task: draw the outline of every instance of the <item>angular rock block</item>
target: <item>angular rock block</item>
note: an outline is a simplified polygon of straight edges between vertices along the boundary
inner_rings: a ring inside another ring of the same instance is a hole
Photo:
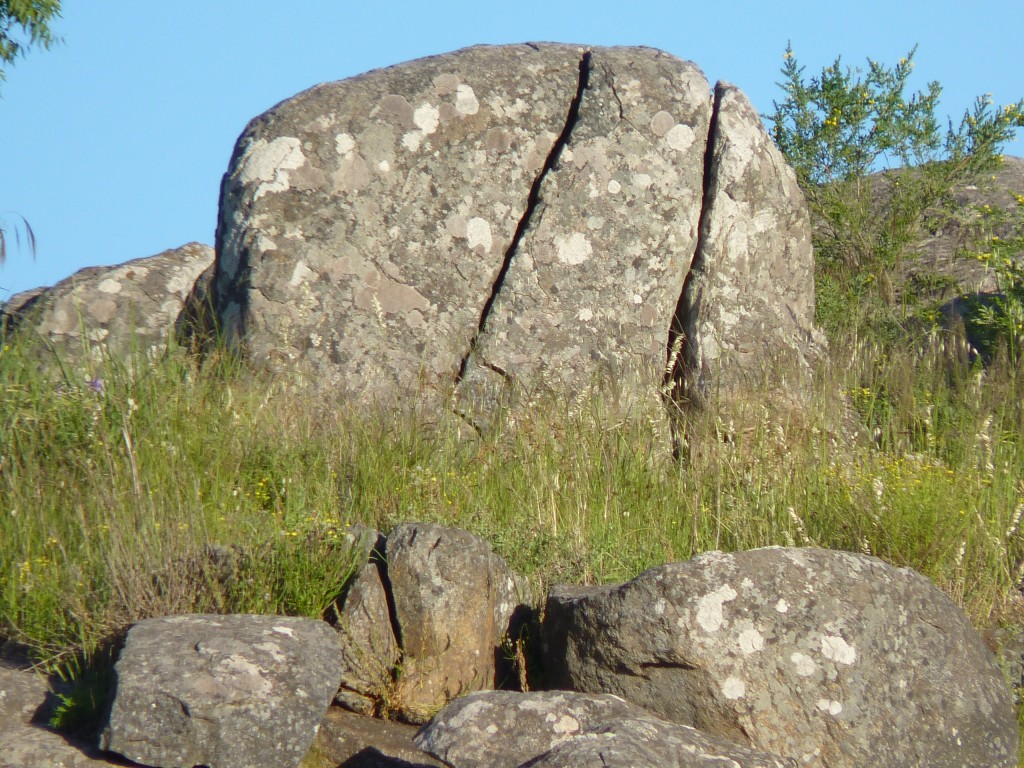
[[[410,523],[398,525],[387,539],[388,570],[403,657],[395,697],[402,719],[422,723],[451,700],[466,693],[495,688],[496,658],[518,605],[516,581],[504,560],[495,554],[485,541],[465,531],[426,523]]]
[[[1018,729],[1010,694],[992,655],[958,607],[921,575],[863,555],[815,549],[769,548],[731,554],[707,553],[687,562],[655,567],[620,587],[555,588],[549,596],[543,634],[549,678],[553,686],[620,695],[661,717],[757,749],[797,759],[802,764],[847,768],[862,766],[1013,766],[1017,763]]]
[[[327,623],[302,617],[185,615],[141,621],[129,631],[126,643],[115,668],[117,680],[109,720],[100,738],[100,747],[154,768],[189,768],[200,765],[210,768],[282,768],[299,764],[313,740],[319,724],[338,687],[341,674],[338,637]]]
[[[95,363],[107,355],[120,356],[135,351],[158,354],[163,352],[197,280],[214,265],[213,249],[197,242],[153,256],[134,260],[112,267],[93,267],[81,270],[55,286],[16,295],[4,306],[0,325],[32,334],[53,345],[64,361],[73,365]]]

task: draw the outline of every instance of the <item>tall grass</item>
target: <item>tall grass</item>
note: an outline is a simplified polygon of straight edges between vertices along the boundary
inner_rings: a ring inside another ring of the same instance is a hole
[[[180,353],[126,367],[109,360],[93,372],[55,382],[31,371],[22,346],[9,341],[0,357],[0,630],[44,660],[96,648],[141,617],[196,610],[319,614],[336,595],[354,566],[344,534],[356,522],[388,530],[400,520],[427,520],[462,527],[486,537],[514,568],[543,585],[558,581],[604,582],[628,579],[647,567],[713,549],[737,550],[769,545],[812,545],[870,553],[923,572],[954,598],[979,626],[1018,621],[1024,545],[1020,528],[1024,507],[1021,372],[1008,367],[980,368],[954,338],[933,332],[912,345],[886,346],[857,341],[833,350],[832,364],[821,372],[816,401],[803,413],[786,415],[757,403],[747,405],[740,430],[724,415],[693,415],[686,425],[694,448],[688,461],[673,460],[658,414],[616,412],[596,397],[581,408],[544,402],[509,430],[471,439],[456,417],[423,422],[406,415],[317,408],[272,382],[226,364],[199,369]],[[848,413],[839,427],[834,416],[843,402]]]
[[[721,410],[684,416],[690,455],[677,461],[658,409],[626,411],[601,399],[538,402],[511,427],[480,436],[454,416],[370,412],[304,398],[280,383],[223,360],[199,367],[179,350],[158,359],[111,360],[57,379],[37,372],[26,344],[8,339],[0,351],[0,640],[16,641],[45,668],[78,681],[56,710],[55,725],[93,727],[102,708],[113,651],[129,624],[146,617],[196,611],[323,615],[357,566],[349,526],[362,523],[387,532],[400,521],[423,520],[461,527],[481,535],[542,593],[556,582],[598,583],[627,580],[648,567],[711,550],[734,551],[770,545],[816,546],[868,553],[926,574],[958,603],[978,627],[1024,627],[1024,519],[1024,374],[1003,360],[983,369],[961,339],[934,330],[898,343],[853,337],[837,345],[819,373],[812,402],[803,410],[776,407],[770,398],[722,405]]]

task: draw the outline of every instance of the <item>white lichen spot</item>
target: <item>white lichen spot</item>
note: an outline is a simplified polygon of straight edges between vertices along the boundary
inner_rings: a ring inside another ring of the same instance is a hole
[[[607,185],[607,191],[611,194],[616,194],[621,191],[621,185],[616,179],[611,179]]]
[[[658,112],[653,116],[650,126],[653,133],[660,137],[664,136],[676,126],[676,119],[668,112],[663,110]]]
[[[97,288],[100,292],[110,294],[118,294],[122,289],[122,285],[119,281],[109,278],[108,278],[99,283]]]
[[[748,628],[741,632],[738,638],[739,648],[743,654],[748,655],[752,653],[761,651],[764,646],[764,638],[756,628]]]
[[[311,347],[317,348],[321,345],[322,341],[322,337],[316,332],[311,332],[308,337]]]
[[[469,85],[461,84],[456,87],[456,109],[459,114],[464,115],[475,115],[479,110],[479,102],[472,88]]]
[[[727,584],[700,598],[697,604],[697,621],[706,632],[715,632],[721,627],[724,621],[723,610],[723,604],[736,598],[737,592]]]
[[[652,178],[649,174],[643,173],[637,173],[633,175],[633,184],[637,187],[645,190],[651,186],[653,182]]]
[[[468,245],[472,249],[478,246],[483,246],[485,252],[490,252],[493,242],[491,228],[488,221],[479,217],[474,217],[467,222],[466,229],[466,236],[468,240]]]
[[[662,598],[658,598],[655,603],[654,608],[654,613],[659,616],[663,615],[667,606],[666,600]]]
[[[637,293],[633,293],[632,300],[634,304],[638,305],[643,303],[643,296]]]
[[[789,606],[786,600],[781,599],[776,603],[775,610],[780,613],[787,613],[789,609]]]
[[[383,173],[387,173],[391,170],[390,163],[386,160],[381,160],[378,164],[378,169]]]
[[[578,311],[577,318],[582,322],[589,322],[593,319],[594,315],[593,311],[589,308],[583,308]],[[663,600],[659,600],[659,603],[663,603]]]
[[[308,281],[311,277],[315,277],[316,273],[311,269],[302,261],[298,261],[293,269],[293,273],[289,281],[289,286],[296,287]]]
[[[580,726],[579,721],[568,715],[562,715],[552,727],[553,732],[557,734],[571,734],[580,731]]]
[[[806,677],[813,675],[816,670],[816,665],[814,661],[806,655],[795,651],[790,658],[791,662],[794,664],[796,673],[801,676]]]
[[[735,700],[741,698],[745,695],[745,682],[735,676],[731,676],[726,678],[722,685],[721,690],[726,699]]]
[[[354,138],[348,133],[341,133],[336,135],[335,140],[337,153],[343,156],[353,152],[356,146]]]
[[[416,152],[422,144],[425,138],[425,134],[419,130],[415,130],[404,134],[402,138],[403,146],[410,151]]]
[[[306,162],[299,139],[294,137],[279,137],[270,142],[260,139],[250,145],[241,162],[239,180],[244,185],[259,182],[253,199],[259,199],[265,194],[283,191],[289,189],[289,172],[301,168]]]
[[[834,700],[819,699],[816,703],[817,708],[821,711],[829,714],[835,716],[841,713],[843,709],[842,703]]]
[[[413,117],[414,124],[422,131],[424,135],[430,135],[436,131],[440,121],[440,113],[437,107],[427,103],[425,103],[415,110]]]
[[[275,626],[271,628],[274,632],[285,635],[289,637],[294,637],[294,631],[292,628],[285,626]]]
[[[676,124],[665,136],[666,141],[671,149],[681,152],[688,150],[693,145],[695,138],[695,134],[692,128],[683,124]]]
[[[854,663],[856,659],[856,652],[854,647],[850,645],[840,636],[834,636],[826,635],[821,637],[821,652],[826,658],[845,665],[850,665]]]
[[[572,233],[569,237],[555,237],[558,261],[573,266],[578,265],[588,260],[593,252],[591,245],[583,233]]]
[[[494,723],[490,724],[484,729],[486,733],[492,736],[497,733],[499,729]]]

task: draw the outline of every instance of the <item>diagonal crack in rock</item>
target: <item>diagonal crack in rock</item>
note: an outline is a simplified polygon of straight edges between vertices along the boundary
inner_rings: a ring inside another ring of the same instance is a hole
[[[518,224],[510,244],[505,253],[502,265],[493,283],[491,293],[483,307],[477,329],[461,362],[454,382],[457,387],[464,378],[481,335],[486,327],[489,316],[505,281],[521,241],[531,225],[535,214],[539,215],[542,205],[540,191],[546,177],[555,167],[563,150],[569,142],[577,122],[584,93],[589,84],[591,68],[591,51],[583,52],[580,60],[577,92],[570,104],[562,131],[556,139],[530,189],[525,210]],[[486,365],[492,370],[507,378],[507,373],[495,366]]]
[[[669,407],[678,407],[689,398],[700,396],[701,393],[687,392],[686,387],[686,369],[695,363],[687,344],[687,321],[692,312],[700,310],[701,290],[696,288],[696,296],[691,296],[693,275],[705,268],[704,256],[707,234],[707,222],[713,181],[712,176],[713,159],[718,133],[722,90],[716,86],[712,98],[712,105],[708,128],[703,165],[702,196],[698,221],[696,245],[669,328],[665,370],[662,391]]]

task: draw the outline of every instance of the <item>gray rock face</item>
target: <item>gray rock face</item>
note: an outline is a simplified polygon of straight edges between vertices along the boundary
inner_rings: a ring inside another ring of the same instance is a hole
[[[537,201],[522,220],[525,226],[479,334],[458,389],[460,409],[472,412],[504,399],[509,385],[572,392],[587,388],[597,378],[627,381],[639,371],[653,393],[664,372],[669,327],[696,244],[703,180],[703,157],[711,114],[707,81],[696,66],[648,48],[597,48],[582,56],[577,96],[550,159],[551,167],[536,179]]]
[[[897,569],[871,557],[823,550],[771,548],[733,554],[708,553],[688,562],[656,567],[618,588],[554,589],[548,600],[545,628],[545,656],[553,686],[618,694],[669,720],[811,765],[850,768],[857,766],[1012,766],[1017,760],[1017,726],[1010,697],[995,660],[958,608],[925,578],[908,569]]]
[[[189,768],[200,764],[212,768],[251,768],[297,766],[312,742],[325,711],[338,688],[341,673],[337,635],[326,623],[304,618],[273,616],[216,616],[188,615],[141,621],[131,629],[116,668],[117,684],[108,724],[101,735],[100,747],[156,768]]]
[[[745,748],[722,739],[709,736],[689,727],[647,717],[614,721],[560,744],[530,764],[531,768],[637,768],[755,768],[797,768],[797,761]]]
[[[3,309],[4,323],[28,332],[53,345],[65,361],[74,365],[98,361],[106,354],[121,355],[137,350],[144,353],[162,353],[187,299],[200,275],[213,266],[214,250],[206,245],[191,243],[154,256],[130,261],[118,266],[86,268],[49,289],[39,289],[14,296]]]
[[[397,526],[387,540],[388,571],[403,654],[396,701],[401,704],[400,715],[411,722],[423,722],[458,695],[495,688],[495,658],[518,603],[514,575],[485,541],[462,530],[424,523],[408,523]]]
[[[673,328],[700,326],[699,356],[712,381],[726,363],[709,345],[749,352],[748,368],[762,349],[805,343],[792,328],[804,329],[813,314],[809,233],[804,204],[778,157],[757,143],[765,138],[756,114],[739,96],[725,96],[721,130],[707,82],[697,66],[652,49],[523,45],[470,48],[311,88],[253,120],[238,141],[222,187],[212,305],[229,341],[244,348],[254,363],[294,375],[310,385],[354,400],[388,404],[421,394],[455,395],[455,409],[480,425],[509,394],[551,389],[581,393],[603,378],[638,388],[645,398],[660,392]],[[707,302],[691,301],[689,310],[709,318],[676,318],[701,231]],[[721,135],[723,161],[706,169],[708,135]],[[737,291],[743,297],[737,322],[721,302]],[[704,210],[716,173],[722,173],[711,214]]]
[[[744,95],[730,84],[718,83],[715,90],[715,121],[708,154],[708,183],[700,227],[700,241],[686,285],[682,315],[685,337],[683,382],[687,399],[714,399],[760,388],[765,377],[778,382],[773,365],[790,372],[795,386],[808,367],[807,355],[821,350],[825,340],[813,330],[814,286],[810,218],[794,174],[759,122],[757,113]],[[799,395],[801,387],[793,386],[790,390]]]
[[[489,691],[467,695],[452,702],[419,731],[414,740],[419,747],[448,765],[460,768],[515,768],[543,754],[557,745],[610,721],[641,717],[647,713],[617,696],[560,691],[521,693],[506,691]]]

